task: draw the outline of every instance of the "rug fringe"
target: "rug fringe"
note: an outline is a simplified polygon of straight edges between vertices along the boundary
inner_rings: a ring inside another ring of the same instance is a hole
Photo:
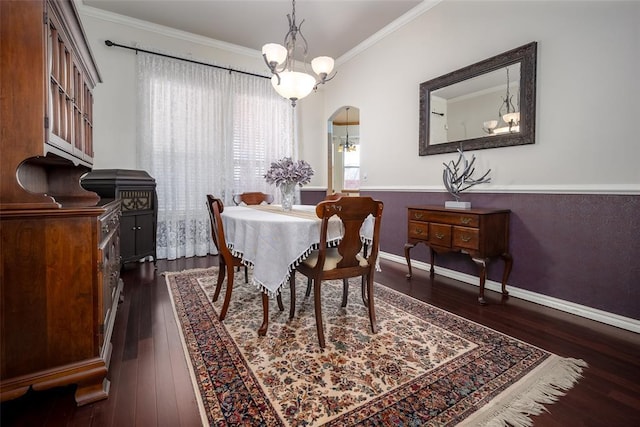
[[[533,425],[531,417],[548,411],[544,405],[553,403],[574,385],[582,376],[582,371],[589,365],[581,359],[563,358],[553,355],[540,366],[528,374],[521,380],[503,392],[492,401],[496,403],[484,406],[458,425],[463,426],[479,426],[496,427],[500,426],[529,427]],[[544,367],[549,370],[541,377],[535,379],[535,372]]]

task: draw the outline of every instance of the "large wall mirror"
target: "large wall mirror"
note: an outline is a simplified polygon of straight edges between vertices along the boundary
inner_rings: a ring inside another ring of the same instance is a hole
[[[420,84],[419,156],[455,152],[461,145],[464,151],[535,143],[536,75],[537,43],[533,42]]]

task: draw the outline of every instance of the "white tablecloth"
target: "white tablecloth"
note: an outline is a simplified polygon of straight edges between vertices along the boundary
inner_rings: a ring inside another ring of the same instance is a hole
[[[277,293],[281,286],[287,283],[291,272],[300,261],[307,257],[319,243],[321,220],[315,215],[315,205],[294,205],[291,212],[282,211],[279,205],[258,206],[225,206],[222,217],[227,245],[235,255],[242,258],[243,262],[253,268],[253,281],[256,286],[270,295]],[[342,235],[341,223],[336,217],[336,221],[330,221],[327,240],[331,242],[339,241]]]

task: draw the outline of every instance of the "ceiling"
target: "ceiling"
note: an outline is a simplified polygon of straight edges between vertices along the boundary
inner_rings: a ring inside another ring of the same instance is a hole
[[[84,5],[225,42],[259,51],[266,42],[282,43],[288,28],[287,14],[292,13],[292,3],[288,0],[257,0],[251,1],[231,0],[81,0]],[[296,5],[296,22],[307,41],[309,49],[308,60],[323,55],[338,58],[424,1],[420,0],[297,0]]]

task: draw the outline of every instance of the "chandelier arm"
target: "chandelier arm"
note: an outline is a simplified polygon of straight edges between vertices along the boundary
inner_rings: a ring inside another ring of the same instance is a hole
[[[303,19],[300,24],[297,28],[297,34],[299,35],[303,42],[302,47],[303,45],[303,54],[305,58],[305,62],[306,62],[306,58],[308,54],[308,43],[306,39],[301,31],[301,28],[305,20]]]
[[[323,73],[319,75],[319,79],[316,83],[313,90],[315,91],[317,90],[319,85],[324,84],[329,81],[333,79],[336,75],[337,73],[338,72],[334,70],[334,71],[330,77],[326,77],[326,75],[327,74]]]

